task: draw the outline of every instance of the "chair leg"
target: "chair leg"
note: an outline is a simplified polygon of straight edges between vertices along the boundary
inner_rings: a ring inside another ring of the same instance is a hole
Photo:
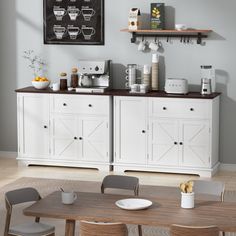
[[[138,225],[138,235],[141,236],[142,236],[142,226],[140,225]],[[224,236],[224,235],[223,234],[223,236]]]
[[[225,232],[223,230],[222,232],[222,236],[225,236]]]

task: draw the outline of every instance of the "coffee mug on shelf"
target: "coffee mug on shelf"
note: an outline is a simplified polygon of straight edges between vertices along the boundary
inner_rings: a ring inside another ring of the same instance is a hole
[[[61,192],[61,199],[63,204],[73,204],[77,198],[77,194],[74,192]]]

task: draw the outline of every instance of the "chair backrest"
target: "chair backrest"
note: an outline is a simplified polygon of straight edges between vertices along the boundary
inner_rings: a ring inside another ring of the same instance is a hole
[[[4,235],[8,235],[10,225],[12,210],[12,206],[17,204],[40,200],[41,198],[37,190],[33,188],[23,188],[19,189],[11,191],[5,193],[5,200],[7,212],[6,217],[5,224]],[[39,221],[39,217],[36,217],[35,220],[37,222]]]
[[[219,232],[220,232],[218,227],[214,226],[203,226],[198,227],[190,226],[176,225],[172,225],[170,229],[170,236],[219,236]]]
[[[19,189],[7,192],[6,194],[5,192],[5,198],[7,202],[11,205],[13,205],[28,202],[33,201],[37,201],[41,199],[41,198],[37,190],[33,188],[21,188],[23,189]]]
[[[195,194],[204,194],[213,195],[219,197],[220,200],[223,201],[224,193],[224,187],[225,189],[224,183],[216,181],[210,181],[198,180],[194,180],[194,190]]]
[[[118,175],[108,175],[103,179],[101,187],[101,191],[103,194],[106,188],[122,189],[126,190],[130,190],[134,191],[134,195],[138,196],[139,186],[139,180],[137,177]]]
[[[125,224],[119,223],[102,223],[92,222],[82,221],[80,222],[79,235],[82,236],[111,236],[109,235],[116,236],[128,236],[128,232],[127,227]]]

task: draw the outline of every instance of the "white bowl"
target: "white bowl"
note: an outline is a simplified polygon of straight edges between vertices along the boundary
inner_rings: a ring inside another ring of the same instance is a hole
[[[175,29],[179,31],[184,30],[188,29],[186,28],[188,27],[184,24],[176,24],[175,27]]]
[[[49,86],[50,82],[51,81],[32,81],[32,84],[34,88],[39,89],[45,89]]]

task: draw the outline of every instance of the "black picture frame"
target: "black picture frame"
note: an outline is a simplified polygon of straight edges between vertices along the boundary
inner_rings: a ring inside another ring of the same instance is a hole
[[[44,0],[43,3],[44,15],[43,13],[44,21],[44,44],[53,44],[76,45],[104,45],[104,0]]]

